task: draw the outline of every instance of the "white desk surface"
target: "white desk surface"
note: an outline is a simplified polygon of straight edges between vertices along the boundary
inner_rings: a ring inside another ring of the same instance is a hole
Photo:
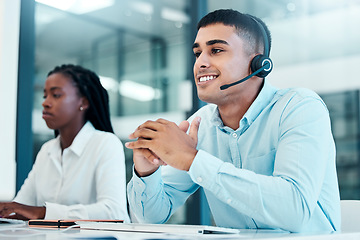
[[[349,240],[356,239],[360,239],[360,232],[355,233],[307,234],[299,234],[282,232],[267,230],[241,230],[241,234],[193,234],[189,235],[177,234],[142,233],[111,231],[87,230],[76,228],[66,230],[62,229],[42,228],[30,228],[26,226],[19,226],[15,225],[0,225],[0,239],[20,240],[21,239],[37,240],[48,239],[54,240],[61,239],[90,239],[113,240],[119,239],[134,240],[149,240],[172,239],[180,240],[199,239],[220,239],[224,240],[245,239],[283,239],[306,240],[331,240],[344,239]]]

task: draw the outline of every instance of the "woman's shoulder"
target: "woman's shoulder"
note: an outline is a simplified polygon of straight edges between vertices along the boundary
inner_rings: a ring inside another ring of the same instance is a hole
[[[113,133],[97,130],[96,129],[93,136],[90,140],[97,144],[105,144],[122,145],[122,143],[118,136]]]

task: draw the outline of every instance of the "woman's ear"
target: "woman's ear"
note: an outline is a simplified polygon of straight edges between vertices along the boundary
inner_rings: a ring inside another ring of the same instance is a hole
[[[79,107],[83,110],[87,110],[89,107],[89,102],[87,98],[83,97],[81,99],[81,107]]]

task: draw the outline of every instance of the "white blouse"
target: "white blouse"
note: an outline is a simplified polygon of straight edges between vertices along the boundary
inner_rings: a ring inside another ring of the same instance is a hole
[[[74,139],[72,144],[61,153],[60,142],[59,136],[45,143],[39,152],[33,167],[23,185],[14,200],[19,203],[36,206],[46,206],[46,212],[45,219],[120,219],[129,222],[126,198],[126,187],[125,164],[123,145],[116,135],[106,132],[96,130],[90,122],[87,122]]]

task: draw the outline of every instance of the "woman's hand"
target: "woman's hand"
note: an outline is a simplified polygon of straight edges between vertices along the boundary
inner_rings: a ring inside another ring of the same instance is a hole
[[[42,207],[30,206],[22,204],[15,202],[0,202],[0,217],[6,218],[17,219],[25,220],[34,219],[44,219],[46,211],[46,209],[43,205]]]

